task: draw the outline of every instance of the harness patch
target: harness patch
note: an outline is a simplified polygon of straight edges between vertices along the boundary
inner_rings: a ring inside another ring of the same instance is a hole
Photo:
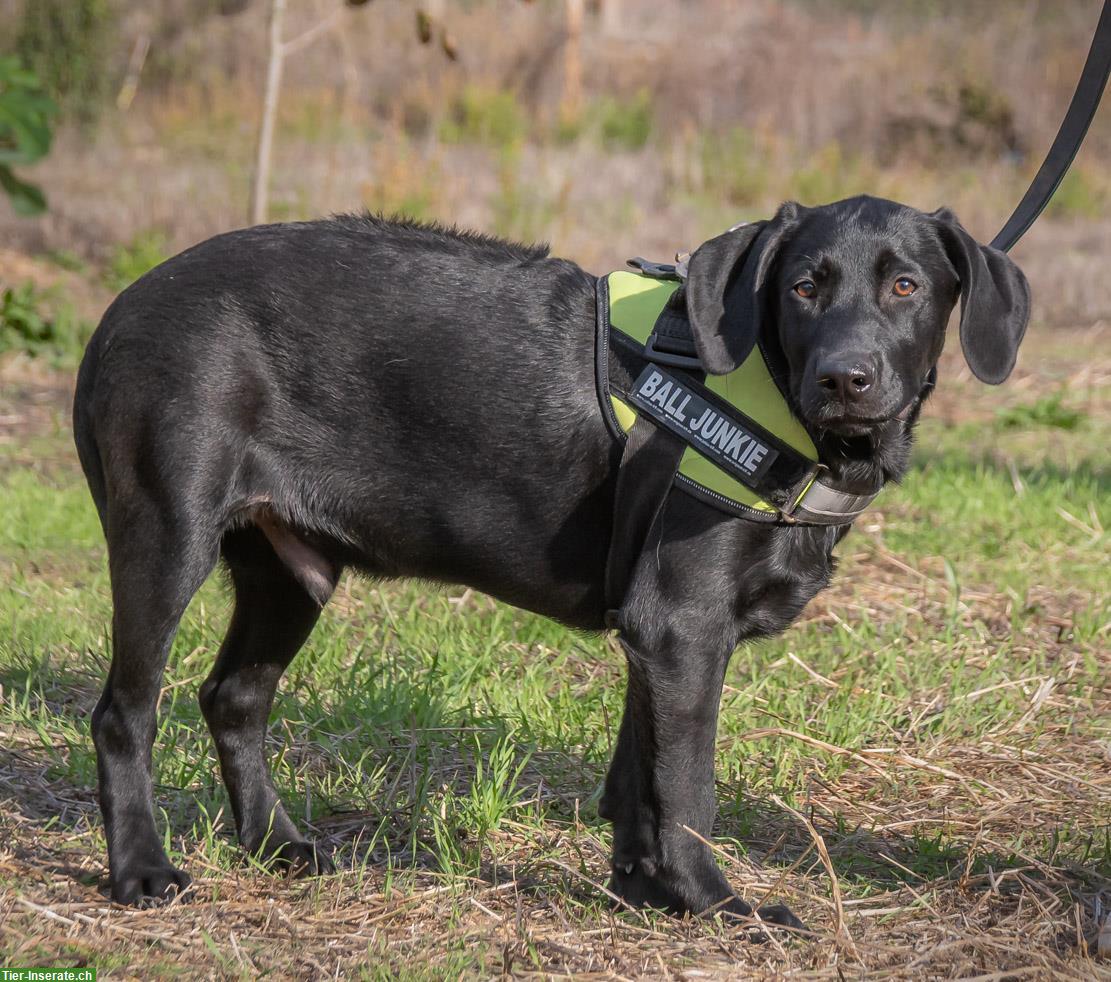
[[[712,404],[689,384],[676,378],[653,363],[643,370],[628,396],[629,401],[666,428],[697,449],[720,467],[743,481],[750,482],[761,477],[778,457],[779,452],[717,406]]]

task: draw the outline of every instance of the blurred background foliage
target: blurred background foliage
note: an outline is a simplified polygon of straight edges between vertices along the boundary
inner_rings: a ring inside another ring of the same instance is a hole
[[[120,11],[107,0],[36,0],[25,4],[16,21],[14,51],[24,67],[32,72],[65,110],[69,118],[88,123],[95,121],[108,104],[116,68],[113,64]]]
[[[464,224],[516,238],[551,240],[554,249],[599,270],[639,253],[665,258],[738,221],[766,215],[787,197],[814,204],[866,191],[930,209],[949,204],[978,236],[989,239],[1020,197],[1056,130],[1089,43],[1101,0],[1015,0],[1005,3],[892,0],[444,0],[416,4],[402,0],[287,0],[284,37],[312,39],[287,56],[276,125],[269,212],[272,220],[298,219],[363,208]],[[61,109],[54,151],[29,173],[50,196],[50,211],[29,222],[0,201],[0,282],[5,278],[2,248],[89,265],[102,289],[119,289],[151,263],[208,235],[246,223],[266,71],[269,0],[0,0],[0,54],[34,75]],[[1101,274],[1111,193],[1111,128],[1104,113],[1036,236],[1019,247],[1018,257],[1054,296],[1053,317],[1087,320],[1111,315],[1111,283]],[[1077,264],[1091,264],[1091,279],[1077,276]]]
[[[52,120],[57,108],[45,93],[38,77],[23,66],[17,57],[0,57],[0,186],[16,214],[26,216],[38,214],[45,210],[46,200],[40,188],[21,179],[14,173],[14,167],[34,164],[48,154],[53,139]]]

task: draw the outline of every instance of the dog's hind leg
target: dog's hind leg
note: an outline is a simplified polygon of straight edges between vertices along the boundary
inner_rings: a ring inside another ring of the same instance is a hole
[[[264,749],[267,721],[280,677],[313,628],[340,572],[323,561],[316,564],[309,594],[303,570],[299,579],[280,558],[263,531],[252,525],[226,533],[221,548],[235,587],[235,606],[230,628],[211,673],[199,692],[201,705],[215,742],[241,842],[248,851],[307,874],[328,873],[334,868],[328,856],[300,833],[286,813],[273,785]]]
[[[108,843],[111,897],[127,905],[162,899],[189,886],[189,876],[172,866],[165,853],[155,823],[152,792],[152,751],[162,674],[180,618],[193,595],[215,565],[218,541],[182,513],[160,507],[132,481],[122,482],[128,493],[109,502],[105,513],[113,604],[112,661],[106,685],[92,716],[92,731],[97,753],[99,793]]]

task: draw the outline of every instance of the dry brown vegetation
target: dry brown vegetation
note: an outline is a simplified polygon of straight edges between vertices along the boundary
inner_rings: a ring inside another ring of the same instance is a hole
[[[761,659],[757,690],[769,697],[781,686],[808,691],[806,719],[785,720],[766,699],[758,724],[722,732],[722,756],[765,761],[772,783],[738,792],[733,762],[725,767],[719,792],[738,803],[723,816],[721,860],[744,896],[783,898],[814,928],[813,938],[772,937],[760,945],[717,923],[611,909],[605,904],[608,839],[588,800],[600,771],[541,745],[516,782],[523,795],[483,843],[477,868],[454,873],[430,842],[410,862],[367,841],[385,809],[402,826],[421,776],[412,768],[418,746],[436,738],[433,729],[404,725],[389,742],[391,797],[377,806],[314,815],[309,826],[344,854],[352,868],[322,882],[284,881],[243,864],[218,813],[207,838],[177,819],[173,837],[198,881],[195,902],[146,912],[114,908],[105,901],[101,835],[91,789],[68,778],[58,761],[78,752],[50,714],[83,718],[95,697],[97,670],[47,685],[42,723],[10,712],[0,726],[7,747],[0,762],[0,943],[9,964],[96,964],[110,977],[456,978],[461,977],[923,979],[1111,979],[1111,963],[1096,955],[1111,896],[1106,834],[1111,813],[1107,623],[1083,629],[1083,619],[1100,609],[1099,588],[1062,572],[1078,556],[1075,544],[1045,542],[1052,579],[1020,596],[995,577],[1023,561],[1028,544],[991,563],[956,565],[972,581],[955,596],[943,552],[909,552],[890,541],[897,530],[922,540],[930,495],[924,498],[896,499],[861,524],[835,587],[814,603],[785,646]],[[1107,433],[1111,364],[1077,358],[1076,350],[1107,350],[1103,329],[1034,336],[1012,405],[1055,388],[1062,377],[1092,389],[1087,407],[1099,432]],[[8,363],[1,409],[17,451],[32,448],[54,487],[69,486],[50,420],[65,411],[66,391],[25,363]],[[621,684],[615,650],[555,634],[568,656],[547,684],[572,690],[576,700]],[[946,431],[995,417],[999,403],[947,357],[938,415]],[[403,619],[414,594],[347,583],[336,615],[367,632],[383,617]],[[887,700],[887,731],[860,745],[852,734],[834,737],[837,702],[851,709],[875,689]],[[889,647],[936,663],[906,690],[894,689],[868,664]],[[328,738],[278,723],[275,748],[287,740],[309,774],[329,763]],[[220,636],[206,627],[189,661],[167,680],[167,695],[184,684],[192,689]],[[1035,434],[1020,434],[996,448],[1018,476],[1045,453]],[[47,554],[23,582],[62,586],[89,561],[78,551],[55,568]],[[463,751],[468,727],[454,723],[438,774],[477,780]],[[492,605],[454,590],[450,617],[477,617],[471,630],[481,641]],[[556,655],[511,633],[495,643],[505,664]],[[1098,552],[1107,500],[1071,517]],[[726,688],[724,714],[741,714],[753,679],[745,668]],[[979,723],[964,732],[937,721],[968,710]],[[841,635],[832,657],[809,644],[829,631]],[[1049,432],[1084,457],[1091,430],[1081,438]],[[871,642],[873,625],[900,624],[906,631]],[[4,696],[12,707],[25,698],[9,672]],[[947,671],[986,679],[953,689]],[[927,446],[944,446],[939,428],[926,435]],[[420,644],[399,627],[398,646]]]

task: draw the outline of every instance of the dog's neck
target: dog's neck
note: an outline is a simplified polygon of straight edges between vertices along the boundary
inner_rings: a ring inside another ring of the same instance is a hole
[[[820,460],[829,470],[829,475],[822,481],[838,489],[854,493],[868,493],[889,482],[899,482],[908,470],[913,442],[913,432],[921,406],[931,387],[927,386],[916,398],[911,411],[905,419],[893,419],[865,435],[857,437],[845,437],[830,432],[807,427],[818,451]]]

